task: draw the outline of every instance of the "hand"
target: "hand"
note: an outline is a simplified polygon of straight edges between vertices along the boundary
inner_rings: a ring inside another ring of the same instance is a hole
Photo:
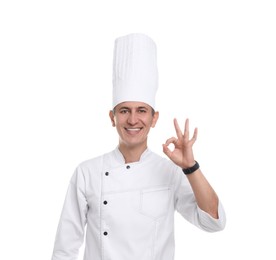
[[[193,134],[193,136],[189,141],[189,119],[186,119],[185,123],[184,134],[182,134],[182,132],[180,128],[176,119],[174,119],[174,124],[176,132],[177,138],[173,137],[169,138],[163,146],[163,152],[176,164],[182,168],[187,168],[192,167],[195,163],[192,147],[195,142],[197,138],[198,130],[196,127]],[[171,144],[175,145],[174,146],[174,149],[171,151],[168,146]]]

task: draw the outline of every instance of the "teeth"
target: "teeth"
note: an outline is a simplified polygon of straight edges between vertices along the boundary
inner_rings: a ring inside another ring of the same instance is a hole
[[[139,131],[141,129],[139,128],[130,128],[132,129],[128,128],[126,129],[129,131]]]

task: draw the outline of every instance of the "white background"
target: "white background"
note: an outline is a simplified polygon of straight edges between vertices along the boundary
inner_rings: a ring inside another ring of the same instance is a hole
[[[111,104],[112,72],[112,56],[114,39],[127,33],[140,32],[148,34],[157,42],[160,80],[157,102],[160,120],[149,136],[149,144],[151,149],[161,154],[161,144],[174,134],[172,121],[175,116],[182,125],[186,117],[190,118],[192,128],[199,127],[199,135],[194,151],[203,171],[221,198],[227,214],[227,225],[224,231],[213,234],[206,233],[192,226],[176,214],[176,260],[187,259],[276,259],[275,246],[276,219],[275,200],[275,117],[276,21],[275,1],[234,0],[230,1],[150,1],[111,0],[95,1],[29,1],[2,0],[0,4],[0,111],[1,118],[0,153],[0,234],[1,242],[0,259],[13,259],[44,260],[51,258],[55,234],[62,205],[69,180],[75,168],[80,162],[113,149],[117,144],[117,134],[109,121],[108,114]]]

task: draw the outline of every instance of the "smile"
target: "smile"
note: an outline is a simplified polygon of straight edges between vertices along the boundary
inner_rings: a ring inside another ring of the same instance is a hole
[[[142,128],[125,128],[126,131],[130,132],[135,133],[139,132]]]

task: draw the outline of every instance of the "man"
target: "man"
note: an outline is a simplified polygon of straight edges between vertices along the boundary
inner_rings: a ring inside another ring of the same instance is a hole
[[[119,137],[119,145],[115,150],[98,157],[81,163],[77,168],[70,182],[58,228],[52,260],[67,260],[77,259],[79,248],[82,244],[86,232],[85,260],[174,260],[174,211],[176,210],[187,220],[196,226],[206,231],[213,232],[222,230],[225,225],[225,214],[217,195],[200,170],[199,164],[195,161],[192,148],[197,138],[197,128],[190,139],[189,130],[189,119],[186,120],[183,133],[176,120],[174,120],[176,137],[169,138],[163,145],[163,150],[169,159],[161,157],[148,149],[147,140],[150,129],[155,126],[159,115],[155,108],[155,96],[158,84],[156,57],[156,46],[152,39],[142,34],[131,34],[116,39],[114,49],[113,94],[113,108],[109,114],[112,124],[117,130]],[[174,149],[168,149],[170,144],[174,145]]]

